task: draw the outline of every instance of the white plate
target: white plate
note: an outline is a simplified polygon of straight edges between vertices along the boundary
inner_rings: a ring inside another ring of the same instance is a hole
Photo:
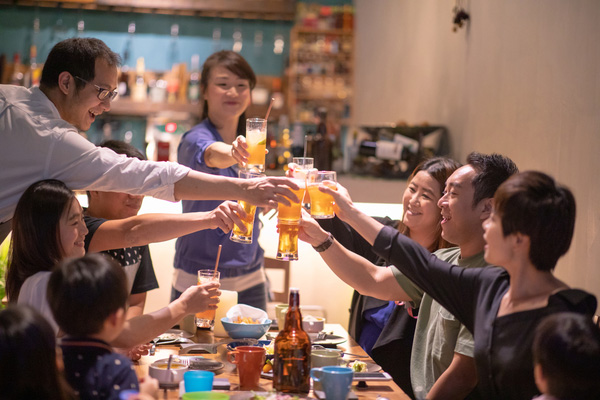
[[[327,334],[325,338],[326,339],[312,341],[312,344],[319,345],[326,347],[329,346],[333,346],[346,342],[346,339],[343,337],[335,335]]]

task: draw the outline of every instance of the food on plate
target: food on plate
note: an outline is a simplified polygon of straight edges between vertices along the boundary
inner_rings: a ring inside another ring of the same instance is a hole
[[[266,360],[264,365],[263,368],[263,372],[266,373],[271,372],[273,369],[272,361],[270,360]]]
[[[260,319],[254,319],[250,317],[246,317],[238,316],[236,317],[231,319],[231,322],[234,323],[254,324],[261,324],[261,323]]]
[[[364,362],[360,361],[356,360],[358,361],[355,361],[349,365],[353,370],[353,372],[367,372],[367,364]]]
[[[174,340],[178,338],[178,335],[177,335],[173,333],[164,333],[158,336],[158,341],[169,341]]]
[[[274,353],[274,341],[270,341],[270,343],[268,344],[263,345],[263,346],[265,349],[266,356],[267,355],[273,355]]]

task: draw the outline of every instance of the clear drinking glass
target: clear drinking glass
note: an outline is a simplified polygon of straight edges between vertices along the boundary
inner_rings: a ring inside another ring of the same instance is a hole
[[[206,329],[211,329],[214,325],[215,314],[216,310],[215,309],[211,309],[202,312],[196,313],[195,317],[196,327]],[[209,282],[219,282],[220,276],[220,272],[212,270],[198,270],[198,285],[203,284]]]
[[[298,260],[298,241],[299,221],[286,221],[279,219],[278,223],[279,227],[279,237],[278,248],[276,256],[276,259],[289,261]]]
[[[250,118],[246,120],[246,142],[248,146],[248,151],[250,154],[247,165],[247,170],[264,171],[265,169],[265,160],[267,131],[267,125],[265,119],[259,118]]]
[[[324,193],[319,190],[319,185],[323,184],[335,190],[337,189],[336,182],[336,171],[311,171],[308,173],[307,192],[309,193],[311,205],[310,210],[314,219],[326,219],[334,217],[333,205],[334,201],[332,196]]]
[[[230,236],[230,240],[240,243],[247,244],[252,244],[252,239],[254,222],[256,209],[256,206],[239,199],[239,203],[247,214],[245,218],[242,219],[247,232],[243,232],[236,224],[233,228]],[[264,174],[248,171],[239,171],[239,178],[243,179],[264,178]]]

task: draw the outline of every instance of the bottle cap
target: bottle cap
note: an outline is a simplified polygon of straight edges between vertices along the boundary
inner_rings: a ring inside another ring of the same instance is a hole
[[[290,293],[295,292],[299,292],[299,289],[294,287],[290,287],[289,289]]]

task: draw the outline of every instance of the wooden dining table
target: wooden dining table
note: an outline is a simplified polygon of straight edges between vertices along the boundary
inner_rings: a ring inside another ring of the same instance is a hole
[[[370,399],[411,400],[392,380],[387,381],[353,381],[352,391],[358,399]],[[343,360],[351,360],[355,359],[369,363],[374,363],[357,343],[350,337],[345,329],[340,324],[326,324],[324,331],[341,338],[335,342],[342,342],[336,345],[332,343],[336,348],[348,354]],[[238,393],[237,389],[239,381],[234,365],[226,362],[227,346],[225,344],[217,346],[217,354],[185,354],[189,355],[200,355],[206,358],[220,361],[225,364],[223,370],[217,372],[216,378],[227,378],[230,383],[230,390],[224,392],[233,394]],[[141,378],[148,375],[149,365],[158,360],[167,358],[171,355],[178,356],[181,346],[176,344],[157,346],[155,354],[144,356],[138,361],[134,362],[136,374]],[[215,336],[211,330],[197,330],[195,335],[189,338],[197,343],[217,343],[230,338]],[[179,399],[179,389],[162,389],[158,399]],[[272,380],[260,377],[260,391],[272,391]],[[277,331],[269,331],[267,335],[273,337],[277,336]],[[313,398],[318,398],[311,390],[308,397]],[[357,359],[355,355],[363,356]]]

